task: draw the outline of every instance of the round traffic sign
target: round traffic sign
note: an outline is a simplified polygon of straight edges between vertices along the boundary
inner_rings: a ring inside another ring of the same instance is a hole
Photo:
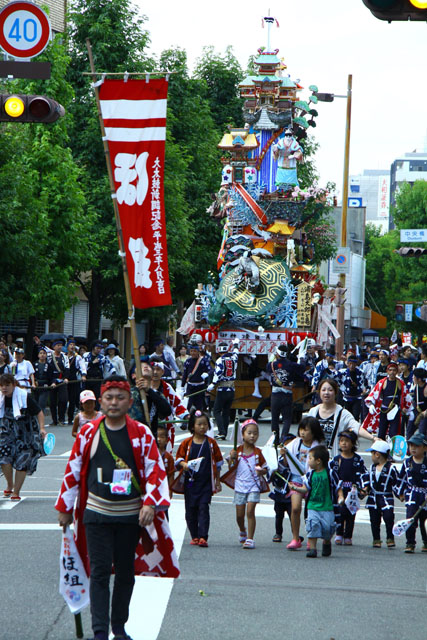
[[[44,11],[39,7],[30,2],[24,1],[9,2],[0,12],[0,47],[7,53],[16,58],[31,58],[40,54],[45,48],[50,40],[51,32],[51,27],[48,17]]]
[[[344,265],[346,262],[347,258],[346,256],[342,254],[338,254],[336,258],[336,262],[337,261],[339,265]]]

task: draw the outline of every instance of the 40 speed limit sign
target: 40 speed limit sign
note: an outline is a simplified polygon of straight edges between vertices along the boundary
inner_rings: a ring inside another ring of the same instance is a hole
[[[30,2],[24,1],[9,2],[0,12],[0,46],[5,52],[18,59],[26,59],[34,57],[40,54],[46,48],[51,36],[51,26],[48,17],[44,11],[39,7]]]

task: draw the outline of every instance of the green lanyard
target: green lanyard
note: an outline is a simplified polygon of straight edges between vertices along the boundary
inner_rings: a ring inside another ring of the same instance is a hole
[[[100,424],[100,429],[101,437],[105,445],[109,451],[115,462],[116,468],[121,469],[129,469],[128,465],[119,457],[113,452],[111,445],[108,439],[107,433],[106,433],[104,420],[102,420]],[[141,489],[131,469],[131,481],[133,485],[140,495],[142,493]]]

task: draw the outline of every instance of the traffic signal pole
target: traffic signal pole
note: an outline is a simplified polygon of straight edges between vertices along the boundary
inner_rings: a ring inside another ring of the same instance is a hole
[[[349,172],[350,139],[351,127],[351,112],[352,90],[352,76],[350,73],[348,76],[347,101],[344,160],[343,181],[342,204],[341,229],[341,247],[347,247],[347,220],[348,198]],[[340,335],[336,342],[336,356],[341,359],[344,347],[345,304],[343,304],[337,307],[337,329]],[[344,289],[346,277],[345,274],[340,274],[340,281]]]

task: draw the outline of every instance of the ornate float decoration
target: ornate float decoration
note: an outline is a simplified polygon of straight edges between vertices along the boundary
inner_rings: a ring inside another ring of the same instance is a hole
[[[317,276],[317,267],[321,260],[334,255],[336,248],[326,220],[329,208],[327,192],[316,185],[300,184],[298,172],[304,161],[304,147],[309,127],[314,127],[318,113],[315,109],[317,86],[310,86],[311,95],[308,101],[300,100],[301,84],[286,73],[286,66],[276,50],[260,48],[254,61],[255,71],[243,79],[239,86],[240,95],[244,99],[243,112],[245,124],[242,128],[229,128],[217,146],[223,151],[221,186],[207,213],[223,226],[222,240],[217,262],[219,285],[213,277],[210,284],[199,289],[198,297],[203,325],[209,326],[221,339],[250,330],[249,335],[255,333],[258,340],[265,337],[264,331],[269,331],[270,340],[275,343],[277,337],[295,343],[303,337],[316,337],[316,325],[323,288]],[[322,241],[322,228],[330,248]],[[241,352],[250,352],[243,343]],[[268,30],[273,19],[269,17]]]

